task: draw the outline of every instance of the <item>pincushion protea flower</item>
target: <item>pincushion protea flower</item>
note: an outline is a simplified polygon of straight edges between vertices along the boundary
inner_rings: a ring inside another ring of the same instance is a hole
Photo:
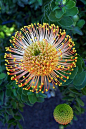
[[[57,122],[60,124],[66,125],[66,124],[70,123],[73,118],[73,111],[71,107],[69,105],[65,104],[60,104],[57,106],[56,107],[54,110],[53,114],[54,118],[56,121]]]
[[[67,33],[65,31],[64,29],[63,32],[59,31],[59,27],[54,25],[52,23],[50,27],[48,23],[43,23],[43,25],[38,23],[36,25],[35,23],[27,26],[25,26],[18,32],[16,32],[15,36],[12,36],[12,39],[9,41],[11,42],[13,46],[7,47],[6,46],[6,51],[9,51],[9,53],[5,53],[4,57],[7,58],[4,60],[8,63],[5,64],[8,71],[7,74],[9,75],[13,75],[11,78],[11,80],[15,80],[19,87],[23,87],[24,90],[29,90],[29,91],[38,93],[40,90],[43,94],[46,91],[48,91],[50,86],[50,83],[52,83],[54,89],[57,85],[61,86],[62,84],[62,82],[66,82],[67,79],[69,79],[69,74],[70,76],[72,69],[73,71],[73,67],[76,67],[76,63],[77,59],[76,55],[77,55],[76,51],[74,47],[75,45],[70,36],[65,34]]]

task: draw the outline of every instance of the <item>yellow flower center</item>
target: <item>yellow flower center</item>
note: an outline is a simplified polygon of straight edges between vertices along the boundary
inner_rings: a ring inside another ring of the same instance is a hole
[[[35,75],[40,76],[48,75],[49,74],[54,70],[58,63],[58,57],[56,48],[52,45],[46,41],[45,42],[45,38],[43,41],[37,41],[28,46],[24,52],[23,60],[24,64],[24,66],[27,70]]]

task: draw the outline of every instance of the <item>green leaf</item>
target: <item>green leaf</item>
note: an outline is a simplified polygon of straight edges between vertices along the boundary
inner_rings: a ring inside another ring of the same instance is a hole
[[[17,96],[16,89],[12,89],[14,96]]]
[[[24,119],[21,113],[18,112],[22,119],[24,122]]]
[[[64,12],[63,14],[62,10],[55,10],[55,17],[59,19],[63,16]]]
[[[4,79],[6,76],[6,74],[5,73],[1,73],[0,75],[0,79]]]
[[[4,96],[4,92],[2,91],[0,91],[0,100],[3,101]]]
[[[10,108],[11,109],[6,109],[6,112],[10,115],[14,116],[14,113],[12,109]]]
[[[76,76],[73,81],[73,84],[77,86],[78,84],[79,86],[82,85],[85,79],[85,72],[84,71],[80,73],[76,75]]]
[[[18,93],[21,95],[23,91],[24,90],[20,87],[18,87],[17,92]]]
[[[23,93],[25,95],[27,95],[28,91],[29,90],[23,90],[22,94]]]
[[[8,124],[11,124],[16,121],[15,120],[14,118],[10,118],[12,119],[8,120]]]
[[[28,95],[28,100],[29,98],[30,103],[35,104],[33,103],[37,102],[37,99],[35,94],[31,95]]]
[[[37,102],[42,102],[40,103],[44,102],[44,98],[39,97],[38,99],[37,97]]]
[[[77,86],[76,85],[74,86],[76,89],[80,89],[80,90],[86,86],[86,72],[84,70],[85,74],[85,78],[82,84],[83,85]]]
[[[28,101],[29,102],[26,102],[27,105],[32,106],[34,105],[32,104]]]
[[[79,95],[81,94],[74,88],[73,87],[69,87],[69,90],[73,93]]]
[[[77,101],[79,105],[84,106],[84,103],[80,98],[76,97],[76,101]]]
[[[13,124],[9,124],[7,128],[7,129],[11,129],[10,128],[12,125]]]
[[[78,115],[80,114],[79,111],[75,110],[74,112]]]
[[[75,96],[75,94],[74,93],[70,93],[69,96],[74,98]]]
[[[76,28],[75,26],[73,30],[74,34],[78,33],[76,34],[83,35],[83,33],[80,29],[80,28],[76,26]]]
[[[80,114],[81,112],[81,107],[76,105],[73,106],[77,109],[77,110]]]
[[[44,94],[40,92],[38,93],[39,95],[39,97],[46,98],[47,98],[47,95]]]
[[[68,9],[69,9],[73,8],[76,4],[73,0],[69,0],[66,4],[65,8]]]
[[[27,92],[27,95],[34,95],[34,93],[32,92]]]
[[[78,14],[78,8],[76,7],[72,7],[74,8],[68,9],[66,11],[65,16],[73,16],[77,14]]]
[[[18,122],[17,122],[19,129],[23,129],[22,125]]]
[[[52,21],[57,21],[61,19],[57,18],[56,19],[55,12],[55,11],[51,11],[49,15],[48,16],[49,20]]]
[[[86,87],[84,87],[81,91],[83,95],[86,95]]]
[[[0,72],[2,72],[2,67],[0,65]]]
[[[76,64],[77,67],[78,65],[78,73],[84,72],[83,71],[83,67],[82,69],[83,62],[81,57],[78,53],[78,58]]]
[[[24,107],[24,104],[19,102],[19,106],[22,107]]]
[[[76,116],[73,117],[73,118],[76,122],[78,120]]]
[[[17,105],[16,102],[12,101],[11,103],[12,103],[14,109],[16,109]]]
[[[63,100],[67,100],[67,101],[71,100],[71,101],[75,98],[68,96],[65,97],[61,99]]]
[[[24,108],[19,106],[19,109],[22,113],[24,110],[22,109]]]
[[[84,114],[85,110],[85,109],[81,107],[81,114]]]
[[[8,89],[6,89],[6,94],[7,96],[11,96],[12,92],[12,90]]]
[[[74,79],[78,71],[78,67],[75,67],[73,71],[71,72],[70,79]]]
[[[60,9],[60,7],[59,6],[55,6],[53,9],[53,11],[54,11],[58,9]]]
[[[63,82],[62,86],[69,85],[71,83],[72,83],[73,80],[71,79],[69,79],[65,82]]]
[[[21,117],[18,115],[14,115],[14,118],[17,120],[21,120]]]
[[[82,28],[85,23],[85,20],[81,19],[77,22],[77,26],[80,28]]]
[[[63,16],[60,21],[58,21],[59,24],[65,27],[68,27],[72,25],[73,24],[73,20],[69,17],[65,16]]]
[[[21,94],[21,97],[22,101],[26,102],[27,100],[28,102],[28,96],[26,96],[23,94]]]

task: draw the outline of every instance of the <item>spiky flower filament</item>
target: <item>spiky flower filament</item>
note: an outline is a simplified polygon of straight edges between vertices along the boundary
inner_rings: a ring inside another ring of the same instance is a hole
[[[66,125],[66,124],[70,123],[73,118],[73,111],[71,107],[69,105],[65,104],[60,104],[57,106],[56,107],[54,110],[53,114],[54,118],[56,121],[57,122],[60,124]]]
[[[73,67],[76,67],[77,55],[76,51],[74,47],[75,45],[70,36],[66,34],[65,29],[63,32],[59,31],[59,27],[54,25],[52,23],[50,27],[48,23],[43,23],[43,25],[42,25],[38,23],[37,26],[35,23],[33,26],[33,24],[26,26],[23,28],[22,28],[20,32],[16,32],[15,36],[12,36],[12,39],[9,41],[12,43],[13,47],[12,46],[8,47],[6,47],[6,51],[9,51],[9,53],[5,53],[4,57],[7,58],[4,60],[8,63],[5,64],[6,66],[7,71],[8,75],[13,75],[11,78],[11,80],[15,80],[19,87],[23,87],[23,89],[38,93],[40,91],[42,91],[42,93],[49,90],[50,84],[51,82],[53,86],[54,89],[57,85],[61,86],[62,84],[62,82],[66,82],[67,79],[69,79],[69,74],[70,76],[72,69],[73,71]]]
[[[46,42],[48,41],[43,40],[45,41],[40,41],[33,43],[27,47],[24,53],[23,59],[24,65],[26,69],[34,74],[34,76],[43,76],[47,75],[46,76],[52,72],[54,70],[58,63],[58,57],[56,49],[52,47],[53,46],[49,43]],[[53,55],[53,60],[52,58]]]

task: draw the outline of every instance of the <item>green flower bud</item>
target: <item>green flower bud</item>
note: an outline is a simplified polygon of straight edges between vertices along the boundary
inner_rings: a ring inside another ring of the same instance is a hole
[[[69,105],[65,104],[61,104],[57,106],[56,107],[54,110],[53,114],[54,118],[56,121],[57,122],[60,124],[66,125],[66,124],[70,123],[73,118],[73,111],[71,107]]]
[[[73,17],[73,21],[76,22],[79,20],[79,16],[78,15],[74,15]]]

